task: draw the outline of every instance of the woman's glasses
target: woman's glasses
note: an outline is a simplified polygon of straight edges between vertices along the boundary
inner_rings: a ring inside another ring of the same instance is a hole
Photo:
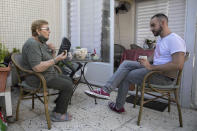
[[[43,30],[50,31],[49,27],[42,27],[41,30]]]

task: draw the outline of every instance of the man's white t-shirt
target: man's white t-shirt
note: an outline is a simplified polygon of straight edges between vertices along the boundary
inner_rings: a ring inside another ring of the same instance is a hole
[[[163,38],[159,38],[157,42],[156,47],[154,54],[153,66],[154,65],[158,65],[165,64],[171,61],[172,61],[172,57],[171,55],[177,52],[186,52],[186,47],[185,42],[181,37],[174,33],[172,33]]]

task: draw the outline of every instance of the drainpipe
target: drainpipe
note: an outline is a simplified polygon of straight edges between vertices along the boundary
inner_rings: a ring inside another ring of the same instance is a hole
[[[195,39],[194,48],[193,63],[193,72],[192,87],[192,93],[191,91],[192,96],[192,100],[191,107],[197,109],[197,56],[196,58],[197,52],[197,13],[196,15],[196,20],[195,35]]]

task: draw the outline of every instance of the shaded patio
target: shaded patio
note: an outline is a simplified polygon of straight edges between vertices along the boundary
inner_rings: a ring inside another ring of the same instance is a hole
[[[186,109],[182,108],[183,120],[183,128],[179,127],[179,123],[178,118],[176,106],[172,104],[171,111],[169,114],[167,111],[167,109],[163,112],[156,111],[151,109],[145,108],[144,109],[142,116],[141,126],[137,126],[137,119],[138,115],[139,107],[133,108],[133,105],[129,103],[125,104],[126,113],[122,114],[118,114],[111,111],[107,106],[109,100],[101,100],[97,99],[98,104],[96,106],[93,99],[85,94],[84,95],[84,90],[88,90],[87,86],[83,84],[80,84],[75,93],[72,99],[72,103],[67,110],[73,115],[73,120],[68,122],[52,122],[52,127],[51,131],[63,131],[67,130],[78,131],[154,131],[152,130],[163,131],[165,130],[170,131],[195,131],[197,128],[197,111],[190,109]],[[44,113],[44,106],[37,100],[35,100],[35,108],[32,112],[31,107],[31,100],[25,100],[21,102],[19,120],[13,124],[9,124],[8,131],[33,131],[37,130],[42,131],[48,130],[46,121]],[[17,102],[19,91],[17,88],[13,88],[12,92],[13,112],[15,117],[16,104]],[[49,109],[51,112],[55,105],[53,102],[56,96],[49,96]],[[117,94],[115,91],[111,93],[111,100],[115,100]]]

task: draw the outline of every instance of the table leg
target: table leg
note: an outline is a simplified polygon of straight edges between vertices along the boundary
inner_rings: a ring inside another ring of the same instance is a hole
[[[93,87],[91,85],[85,77],[85,68],[88,62],[85,62],[82,68],[81,69],[81,73],[79,79],[76,84],[75,84],[73,88],[73,92],[71,98],[72,98],[73,95],[82,77],[83,77],[85,82],[84,82],[88,87],[91,91],[93,91]],[[95,100],[95,104],[97,104],[96,97],[94,97]],[[70,105],[71,103],[71,99],[70,100]]]
[[[91,85],[85,77],[84,71],[85,69],[86,64],[87,66],[87,62],[85,62],[83,68],[82,75],[84,79],[85,83],[91,91],[93,91],[93,87]],[[96,96],[95,98],[94,96],[95,102],[96,105],[97,103]]]
[[[5,100],[6,112],[6,116],[12,116],[12,108],[11,95],[11,91],[10,87],[6,87],[5,96]]]

